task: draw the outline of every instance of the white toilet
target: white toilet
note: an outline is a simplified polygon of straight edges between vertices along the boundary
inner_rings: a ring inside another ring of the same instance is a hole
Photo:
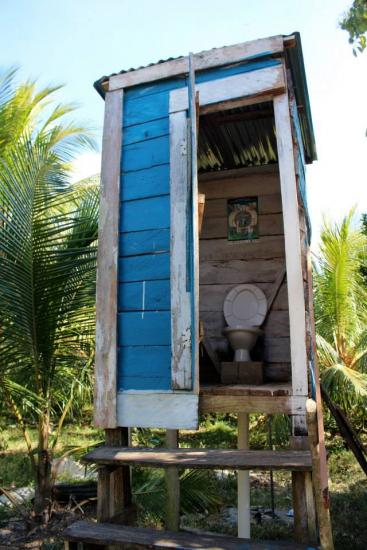
[[[259,327],[263,322],[265,318],[267,309],[267,301],[263,291],[254,285],[248,284],[243,284],[237,286],[230,290],[224,301],[223,312],[228,326],[223,330],[223,334],[227,337],[230,344],[235,353],[234,357],[234,361],[251,361],[250,352],[256,343],[258,336],[263,333]]]

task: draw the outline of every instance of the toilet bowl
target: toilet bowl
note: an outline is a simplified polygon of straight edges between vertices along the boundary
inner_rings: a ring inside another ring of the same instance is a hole
[[[267,304],[266,298],[262,290],[254,285],[245,284],[237,286],[230,290],[224,301],[223,311],[226,322],[228,326],[222,332],[227,338],[231,347],[234,351],[234,361],[251,361],[250,351],[252,350],[256,343],[258,336],[262,334],[262,330],[259,327],[263,322],[266,316]]]

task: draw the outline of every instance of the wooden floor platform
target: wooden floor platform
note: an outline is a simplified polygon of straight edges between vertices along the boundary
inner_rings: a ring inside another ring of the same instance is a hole
[[[83,461],[97,464],[112,465],[136,465],[148,467],[165,468],[171,466],[194,469],[203,468],[246,470],[266,470],[270,469],[279,470],[306,471],[311,469],[311,455],[309,451],[288,450],[282,451],[249,451],[234,449],[197,449],[185,448],[171,449],[131,447],[99,447],[84,456]]]
[[[165,550],[169,549],[192,550],[279,550],[283,549],[302,550],[312,550],[310,546],[302,545],[292,542],[288,543],[280,541],[273,542],[259,541],[251,541],[247,539],[243,539],[218,535],[194,534],[183,532],[176,533],[167,531],[160,531],[144,528],[137,528],[105,523],[94,523],[86,521],[78,521],[67,528],[64,533],[64,538],[68,541],[100,545],[117,544],[133,544],[139,546]]]
[[[259,385],[225,385],[221,384],[205,385],[200,385],[199,407],[201,413],[207,413],[212,412],[223,413],[230,412],[235,413],[244,412],[251,413],[260,412],[266,414],[284,413],[287,414],[304,414],[304,409],[307,396],[301,397],[292,395],[292,387],[290,383],[266,383]]]

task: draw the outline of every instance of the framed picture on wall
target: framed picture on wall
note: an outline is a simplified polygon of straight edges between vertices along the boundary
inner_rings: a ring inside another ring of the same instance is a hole
[[[228,240],[232,241],[245,240],[253,240],[259,238],[258,213],[258,197],[243,197],[245,198],[228,199],[227,204],[228,234]]]

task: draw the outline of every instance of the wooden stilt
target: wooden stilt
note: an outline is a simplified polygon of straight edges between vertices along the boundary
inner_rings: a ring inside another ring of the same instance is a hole
[[[98,469],[97,500],[97,518],[100,522],[113,520],[125,524],[129,524],[133,523],[132,500],[130,473],[130,468],[127,466],[103,466]],[[123,447],[128,446],[128,428],[105,429],[105,443],[106,447]]]
[[[305,488],[305,479],[304,472],[292,472],[292,488],[293,500],[294,522],[294,538],[299,543],[307,543],[308,539],[307,506]]]
[[[130,469],[128,466],[104,466],[98,468],[97,497],[97,518],[99,522],[108,522],[112,521],[121,523],[127,525],[134,523],[135,519],[135,511],[132,506],[132,499]],[[105,429],[105,447],[124,447],[129,445],[129,439],[128,428]],[[108,550],[119,550],[119,546],[113,545],[108,545]],[[92,550],[91,546],[83,544],[83,550]]]
[[[317,541],[316,514],[311,472],[304,472],[292,472],[292,479],[293,501],[294,516],[295,538],[299,543],[310,543],[315,544]],[[309,444],[308,437],[304,436],[292,436],[290,440],[290,445],[293,450],[306,451],[309,449]]]
[[[333,550],[334,548],[332,534],[329,505],[329,500],[324,498],[322,485],[321,472],[321,467],[319,449],[317,415],[317,406],[314,400],[308,399],[306,405],[309,440],[312,459],[312,475],[318,519],[319,527],[320,545],[322,550]]]
[[[313,544],[313,545],[317,544],[318,537],[317,534],[317,521],[315,505],[314,493],[313,489],[312,476],[311,472],[305,472],[305,489],[307,512],[307,519],[308,527],[309,543]]]
[[[166,506],[165,525],[167,530],[174,531],[178,531],[180,523],[180,489],[179,472],[177,467],[168,467],[165,471],[166,501]],[[178,448],[178,430],[166,430],[166,444],[167,448]]]
[[[247,470],[241,470],[237,472],[238,486],[238,537],[245,538],[250,538],[250,480],[249,476],[250,472]],[[240,449],[249,450],[249,417],[248,413],[238,413],[238,448]]]

